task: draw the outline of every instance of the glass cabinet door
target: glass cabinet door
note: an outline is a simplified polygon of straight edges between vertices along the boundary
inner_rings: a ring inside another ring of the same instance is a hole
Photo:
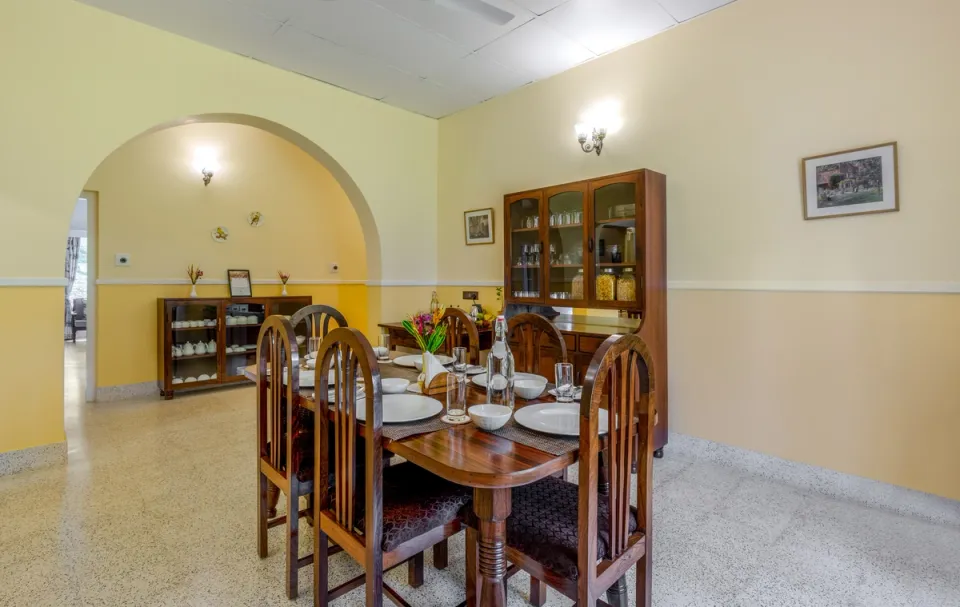
[[[168,311],[172,339],[171,348],[171,376],[174,384],[192,387],[197,384],[218,383],[218,362],[219,302],[198,300],[197,302],[187,302],[170,304]]]
[[[586,283],[589,273],[584,265],[586,234],[585,226],[587,186],[585,182],[546,190],[544,194],[547,222],[545,259],[547,283],[546,298],[550,304],[564,306],[581,305],[587,300]]]
[[[542,211],[541,206],[541,192],[528,193],[515,195],[512,199],[508,199],[505,226],[505,231],[508,241],[507,263],[509,275],[506,295],[513,301],[536,301],[541,299],[543,245],[541,234]]]
[[[593,255],[595,270],[591,292],[596,303],[603,307],[633,309],[638,307],[639,280],[637,260],[639,250],[637,217],[642,215],[639,203],[639,186],[637,173],[591,183],[592,203]]]
[[[236,302],[225,304],[224,333],[224,373],[227,380],[243,376],[244,368],[256,364],[256,355],[257,341],[261,327],[268,312],[266,302],[251,299],[242,303]]]

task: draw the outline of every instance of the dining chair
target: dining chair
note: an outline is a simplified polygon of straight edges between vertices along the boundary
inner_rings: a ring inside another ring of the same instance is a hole
[[[625,573],[637,563],[636,594],[638,607],[650,607],[652,576],[652,485],[655,415],[654,378],[651,352],[640,337],[632,335],[612,335],[597,350],[587,372],[580,409],[579,485],[551,477],[513,490],[512,515],[507,520],[507,558],[529,573],[542,590],[544,582],[584,607],[599,604],[627,607]],[[605,430],[605,450],[608,455],[609,491],[603,496],[598,490],[598,461],[601,448],[600,430]],[[636,485],[637,507],[631,507],[632,463],[636,455],[639,461]],[[605,428],[599,425],[602,402],[608,403]],[[546,593],[537,591],[530,602],[542,604]],[[639,454],[635,452],[634,436],[639,436]],[[605,592],[608,603],[599,600]]]
[[[267,318],[262,325],[257,344],[257,376],[258,516],[258,552],[261,559],[266,558],[268,551],[268,528],[285,525],[285,545],[286,589],[288,598],[295,599],[298,594],[298,570],[312,562],[312,555],[300,558],[298,552],[299,518],[308,512],[299,508],[299,497],[311,495],[313,488],[313,464],[312,417],[307,410],[297,405],[299,390],[299,355],[293,324],[282,316],[275,315]],[[286,514],[277,517],[274,509],[272,514],[269,493],[271,485],[286,496]]]
[[[384,593],[400,607],[410,607],[383,579],[384,572],[420,556],[423,551],[460,531],[464,513],[469,509],[472,493],[470,489],[448,482],[409,462],[385,468],[383,464],[383,408],[379,366],[369,342],[357,329],[337,328],[329,332],[318,352],[318,369],[334,368],[332,386],[329,372],[317,372],[317,411],[329,411],[329,415],[315,415],[316,456],[315,481],[317,488],[314,510],[315,553],[314,566],[315,606],[322,607],[356,587],[366,585],[366,606],[382,607]],[[328,585],[328,540],[334,541],[366,570],[363,574],[332,589]],[[364,470],[358,470],[357,449],[362,445]],[[358,403],[358,376],[363,380],[362,401]],[[333,473],[332,488],[322,481]],[[357,441],[361,422],[364,441]],[[331,436],[333,441],[332,456],[328,443]]]
[[[324,338],[331,329],[331,320],[335,322],[337,327],[347,327],[348,323],[342,313],[330,306],[318,304],[313,304],[302,308],[296,311],[291,317],[290,321],[294,328],[298,327],[301,322],[306,323],[307,330],[306,337],[313,337]]]
[[[475,322],[462,309],[450,307],[446,308],[440,320],[441,324],[447,323],[447,334],[443,348],[446,354],[452,355],[453,346],[463,346],[463,337],[467,337],[468,358],[467,363],[473,365],[479,365],[480,360],[479,341],[479,333]]]
[[[516,371],[544,375],[549,379],[554,377],[554,362],[568,362],[566,344],[560,331],[546,317],[532,313],[522,313],[514,316],[508,321],[507,332],[508,340],[517,346],[513,351]]]

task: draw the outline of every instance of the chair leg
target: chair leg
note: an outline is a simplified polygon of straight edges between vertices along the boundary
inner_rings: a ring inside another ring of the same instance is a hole
[[[648,538],[646,547],[647,553],[638,561],[636,569],[636,607],[652,607],[652,585],[653,579],[651,551],[652,547],[652,541]]]
[[[295,480],[291,480],[287,498],[287,517],[286,552],[285,556],[286,566],[287,596],[292,600],[298,598],[298,580],[299,562],[298,553],[299,543],[298,539],[299,523],[299,500],[297,496],[297,484]]]
[[[480,583],[478,573],[479,569],[478,538],[478,531],[471,527],[467,527],[466,532],[465,544],[466,550],[466,607],[478,607],[480,598]]]
[[[448,565],[448,540],[446,538],[433,546],[433,563],[435,568],[439,570],[445,569]]]
[[[607,591],[607,600],[611,607],[628,607],[628,594],[626,577],[625,576],[618,579]]]
[[[270,519],[277,517],[277,505],[279,501],[280,492],[279,488],[270,481],[264,476],[267,484],[267,518]]]
[[[267,543],[267,535],[268,529],[267,522],[269,517],[268,512],[268,479],[258,469],[258,521],[257,537],[258,543],[258,554],[261,559],[266,558],[268,546]]]
[[[424,582],[424,552],[418,553],[408,561],[408,584],[413,588],[418,588],[422,586]]]
[[[530,593],[529,604],[535,607],[543,607],[547,598],[547,585],[542,581],[530,575]]]
[[[329,586],[328,575],[328,538],[317,526],[315,529],[314,588],[314,607],[327,607]]]

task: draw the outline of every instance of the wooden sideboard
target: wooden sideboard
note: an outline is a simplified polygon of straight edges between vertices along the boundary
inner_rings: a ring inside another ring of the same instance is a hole
[[[212,298],[158,299],[158,371],[157,384],[161,395],[170,400],[175,392],[226,385],[246,381],[242,370],[256,361],[256,343],[262,323],[266,317],[275,314],[290,315],[313,302],[311,296],[297,297]],[[196,345],[203,343],[202,351]]]

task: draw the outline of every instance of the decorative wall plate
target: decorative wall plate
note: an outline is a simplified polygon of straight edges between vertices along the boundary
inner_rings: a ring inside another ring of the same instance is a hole
[[[249,214],[247,219],[250,226],[254,227],[258,227],[262,225],[265,219],[264,215],[259,211],[254,211]]]
[[[211,231],[211,236],[215,242],[225,243],[229,237],[229,230],[223,226],[219,226]]]

